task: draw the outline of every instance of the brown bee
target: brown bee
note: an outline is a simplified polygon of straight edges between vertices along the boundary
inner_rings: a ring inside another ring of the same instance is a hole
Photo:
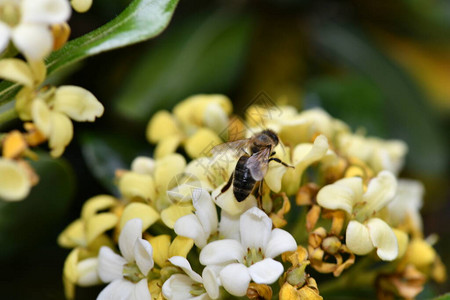
[[[257,184],[261,187],[261,182],[267,172],[269,161],[275,161],[287,167],[294,167],[288,165],[279,159],[271,156],[275,155],[274,148],[279,144],[279,139],[276,133],[268,129],[260,132],[247,139],[243,139],[229,142],[215,146],[211,151],[215,155],[225,151],[234,150],[241,155],[237,163],[234,171],[231,175],[227,183],[221,190],[221,194],[227,191],[233,184],[233,193],[238,202],[245,200],[254,190]]]

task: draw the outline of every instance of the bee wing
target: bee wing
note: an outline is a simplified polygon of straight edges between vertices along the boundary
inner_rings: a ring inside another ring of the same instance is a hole
[[[221,144],[215,146],[211,149],[211,153],[215,156],[225,152],[234,152],[236,157],[240,157],[242,154],[246,153],[244,149],[248,147],[249,139],[242,139],[240,140],[232,141]]]
[[[269,148],[265,148],[265,149],[254,154],[248,159],[246,163],[246,167],[249,169],[252,176],[256,181],[261,181],[267,172],[268,168],[268,162],[271,149]]]

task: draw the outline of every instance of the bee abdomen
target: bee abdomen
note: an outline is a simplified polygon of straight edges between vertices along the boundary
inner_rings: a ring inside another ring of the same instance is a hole
[[[242,156],[236,165],[234,177],[233,188],[233,193],[237,201],[240,202],[246,199],[252,191],[254,187],[256,182],[251,175],[250,170],[246,167],[246,163],[250,156]]]

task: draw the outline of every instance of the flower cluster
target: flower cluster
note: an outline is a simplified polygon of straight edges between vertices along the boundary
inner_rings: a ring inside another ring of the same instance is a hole
[[[201,95],[191,97],[177,105],[172,113],[165,111],[159,112],[149,121],[146,138],[157,145],[155,157],[136,157],[129,170],[118,170],[116,180],[121,196],[117,198],[105,195],[93,197],[85,203],[80,218],[72,223],[59,237],[59,245],[72,249],[64,266],[64,279],[67,297],[73,299],[76,285],[81,286],[108,283],[97,299],[225,299],[245,296],[251,299],[322,299],[320,288],[329,293],[340,286],[332,281],[339,280],[348,285],[374,285],[381,299],[396,296],[411,298],[419,293],[427,279],[445,280],[445,270],[429,239],[424,239],[420,214],[424,189],[420,182],[396,178],[404,162],[407,146],[401,141],[385,141],[352,133],[348,126],[319,109],[298,112],[292,107],[269,107],[256,104],[246,110],[246,121],[233,116],[230,102],[226,97],[218,95]],[[263,150],[255,143],[266,141],[260,131],[270,129],[273,149]],[[232,122],[239,122],[241,140],[231,139]],[[332,274],[322,283],[313,279],[311,271]],[[188,161],[175,151],[181,146],[192,160]],[[248,189],[245,199],[237,199],[236,193]]]
[[[29,163],[28,159],[38,160],[38,154],[31,149],[47,141],[50,149],[50,154],[54,157],[60,157],[73,137],[73,125],[71,120],[82,122],[88,121],[92,122],[103,114],[104,108],[92,93],[80,87],[70,85],[58,87],[44,85],[47,74],[47,69],[43,59],[53,51],[61,48],[66,42],[70,33],[70,29],[66,22],[71,14],[70,3],[66,0],[1,0],[0,5],[0,53],[5,52],[0,60],[0,78],[22,86],[20,90],[15,97],[15,112],[24,123],[25,132],[15,130],[0,135],[2,154],[0,158],[0,199],[8,201],[16,201],[23,200],[29,193],[32,186],[38,183],[38,176]],[[77,11],[83,12],[88,10],[93,1],[75,0],[70,2]],[[9,51],[14,54],[16,50],[4,51],[9,47],[17,50],[25,57],[26,61],[16,58],[9,57]]]

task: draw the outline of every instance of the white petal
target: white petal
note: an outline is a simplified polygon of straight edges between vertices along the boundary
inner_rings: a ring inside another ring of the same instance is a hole
[[[182,274],[173,274],[169,279],[165,281],[162,288],[162,292],[165,298],[169,300],[190,299],[193,297],[190,293],[192,289],[192,285],[196,283],[196,282],[186,275]]]
[[[218,274],[210,267],[205,267],[202,273],[203,283],[203,285],[208,295],[211,299],[215,299],[219,298],[220,293],[219,292],[219,285]]]
[[[238,262],[242,261],[244,254],[244,250],[239,242],[235,240],[229,239],[211,242],[204,247],[200,253],[200,263],[204,265],[213,265],[225,263],[230,262]]]
[[[241,242],[244,249],[252,248],[257,249],[264,249],[268,242],[271,234],[272,228],[272,222],[265,212],[255,207],[250,209],[243,214],[240,219],[240,226]]]
[[[31,110],[32,114],[32,118],[37,127],[41,133],[47,137],[50,135],[51,125],[51,112],[49,108],[43,99],[37,98],[32,102],[32,106]]]
[[[367,203],[358,213],[358,215],[361,214],[366,217],[370,216],[377,212],[382,208],[387,205],[388,202],[392,200],[396,193],[397,183],[396,179],[392,173],[388,171],[383,171],[378,174],[376,178],[372,179],[369,183],[367,190],[363,196],[363,201]]]
[[[287,251],[295,251],[297,248],[297,243],[293,237],[290,233],[286,231],[281,229],[275,228],[272,232],[269,241],[264,250],[264,255],[267,257],[273,258]]]
[[[138,156],[132,161],[131,166],[131,171],[136,173],[143,174],[151,175],[154,173],[155,167],[155,160],[149,157],[142,156]]]
[[[119,240],[118,242],[120,250],[123,256],[128,262],[132,262],[135,260],[134,253],[134,247],[137,239],[142,237],[142,221],[138,218],[130,220],[126,223],[121,232],[119,236]]]
[[[333,184],[326,186],[319,190],[319,192],[317,195],[317,201],[319,205],[325,208],[336,210],[336,209],[340,209],[345,211],[351,215],[353,208],[356,202],[361,201],[361,197],[363,189],[363,185],[361,177],[353,177],[349,178],[342,179]]]
[[[177,235],[187,237],[193,239],[197,247],[202,248],[205,246],[209,237],[205,232],[197,216],[193,214],[189,214],[180,218],[176,221],[174,226],[174,230]]]
[[[134,285],[134,290],[132,295],[131,300],[147,300],[151,299],[150,291],[149,290],[148,286],[147,279],[143,279],[138,282],[138,283]]]
[[[51,127],[49,139],[49,147],[52,149],[51,154],[54,157],[59,157],[64,151],[65,147],[69,144],[73,137],[73,125],[69,118],[65,114],[53,111],[51,111],[50,116]]]
[[[9,43],[10,35],[10,28],[6,25],[0,21],[0,54],[5,50]]]
[[[254,282],[260,284],[271,284],[275,282],[283,272],[284,269],[281,263],[270,258],[265,258],[265,259],[254,264],[249,267],[248,270],[251,277]]]
[[[90,258],[80,261],[77,265],[77,272],[78,274],[77,285],[86,287],[88,286],[97,285],[101,283],[97,270],[98,270],[98,258]]]
[[[226,211],[222,210],[221,213],[221,217],[219,227],[220,236],[224,238],[225,239],[233,239],[241,241],[240,240],[240,217],[239,215],[235,216],[229,215]]]
[[[71,12],[70,3],[66,0],[22,0],[22,21],[29,22],[33,22],[47,24],[58,24],[67,21],[70,16]]]
[[[100,277],[103,282],[110,282],[116,279],[123,278],[123,266],[127,263],[125,259],[119,255],[113,252],[109,247],[104,246],[99,250],[98,261],[98,273]]]
[[[247,268],[242,264],[237,263],[233,263],[225,267],[220,273],[220,277],[222,284],[226,291],[235,296],[245,296],[251,279]]]
[[[391,261],[398,257],[398,243],[395,234],[391,228],[385,222],[377,218],[373,218],[368,221],[367,225],[373,245],[377,248],[377,254],[382,260]]]
[[[38,60],[42,59],[50,53],[52,49],[53,43],[53,37],[46,25],[28,24],[23,24],[23,23],[14,28],[12,32],[12,39],[15,46],[29,59],[34,60]]]
[[[239,202],[236,199],[233,194],[233,189],[229,188],[228,190],[221,194],[221,189],[225,186],[225,182],[223,185],[218,187],[212,192],[212,196],[217,206],[218,206],[231,215],[240,215],[251,207],[255,207],[257,204],[256,198],[252,195],[243,201]]]
[[[99,295],[98,294],[97,300],[126,300],[130,299],[131,296],[134,291],[134,284],[131,282],[127,280],[121,279],[116,279],[103,289]]]
[[[203,227],[205,234],[209,237],[210,234],[216,232],[217,230],[218,221],[216,207],[210,195],[206,190],[202,189],[195,189],[192,194],[192,201],[195,209],[196,209],[195,213]]]
[[[358,255],[364,255],[370,253],[374,249],[373,244],[370,238],[369,232],[367,227],[357,221],[352,220],[348,224],[346,232],[346,244],[349,249],[354,253]]]
[[[67,115],[72,119],[79,122],[86,121],[94,122],[95,118],[103,115],[104,110],[103,106],[92,93],[85,89],[75,86],[61,86],[56,91],[54,97],[54,110],[65,113]]]
[[[197,282],[202,283],[202,277],[194,271],[192,269],[189,262],[186,258],[179,256],[174,256],[168,259],[174,265],[181,268],[190,278]]]
[[[152,256],[153,254],[153,250],[151,244],[146,240],[139,238],[138,238],[135,245],[134,250],[134,254],[137,266],[138,266],[143,275],[147,276],[148,272],[153,268],[154,264]]]

